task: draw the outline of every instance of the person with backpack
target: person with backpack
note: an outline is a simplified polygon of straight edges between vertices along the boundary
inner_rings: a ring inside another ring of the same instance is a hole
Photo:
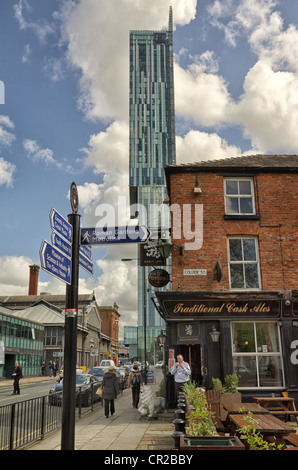
[[[130,374],[128,380],[128,388],[132,388],[132,403],[133,407],[138,408],[140,392],[140,387],[143,383],[142,375],[141,374],[138,369],[138,368],[137,364],[133,365],[133,370]]]

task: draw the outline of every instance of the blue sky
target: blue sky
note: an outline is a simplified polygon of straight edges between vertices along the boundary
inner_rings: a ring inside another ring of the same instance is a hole
[[[5,85],[5,100],[0,105],[0,215],[1,219],[0,276],[1,295],[26,294],[28,287],[28,264],[39,263],[39,249],[43,239],[50,241],[51,233],[49,215],[52,206],[66,218],[71,209],[67,195],[72,180],[78,185],[82,226],[94,226],[98,221],[97,208],[105,202],[117,210],[118,196],[128,196],[128,37],[130,29],[161,29],[167,27],[169,6],[173,5],[174,27],[176,132],[177,138],[177,162],[181,163],[257,153],[298,153],[298,6],[296,0],[150,0],[2,0],[0,7],[0,79]],[[121,247],[94,248],[95,275],[91,277],[80,269],[80,293],[94,290],[101,305],[108,305],[118,302],[124,323],[136,324],[136,263],[122,263],[121,257],[136,257],[136,247]],[[39,290],[64,294],[66,285],[41,270]]]

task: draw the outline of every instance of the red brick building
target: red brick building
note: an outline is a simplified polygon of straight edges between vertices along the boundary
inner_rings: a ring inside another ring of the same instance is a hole
[[[115,302],[113,306],[99,306],[100,315],[102,320],[101,327],[101,332],[105,335],[110,338],[111,342],[110,351],[107,351],[107,353],[110,353],[112,358],[116,358],[117,363],[119,344],[119,321],[120,315],[118,311],[118,306]]]
[[[182,255],[174,249],[172,255],[172,291],[157,292],[161,313],[167,324],[168,349],[170,355],[180,353],[192,364],[193,379],[208,387],[212,388],[212,377],[222,377],[234,371],[240,375],[239,388],[246,395],[274,392],[278,393],[286,389],[298,395],[298,368],[295,351],[298,345],[298,156],[258,155],[202,162],[196,164],[167,166],[166,171],[170,208],[172,212],[172,243],[183,248]],[[210,334],[214,329],[220,334],[218,343],[213,342]]]

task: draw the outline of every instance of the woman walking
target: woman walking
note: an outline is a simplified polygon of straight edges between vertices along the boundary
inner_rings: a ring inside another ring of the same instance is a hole
[[[104,400],[105,414],[106,418],[110,417],[109,416],[109,412],[113,415],[115,411],[114,399],[119,395],[119,382],[115,371],[113,366],[110,366],[107,371],[104,375],[102,383],[103,389],[102,399]]]

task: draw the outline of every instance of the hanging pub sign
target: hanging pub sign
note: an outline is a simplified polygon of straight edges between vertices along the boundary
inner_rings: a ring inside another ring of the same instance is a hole
[[[154,269],[149,273],[148,278],[149,283],[154,287],[156,287],[160,288],[166,286],[170,280],[170,278],[169,274],[166,270],[162,269]]]
[[[161,255],[156,246],[157,245],[151,244],[143,244],[141,245],[140,246],[140,265],[143,266],[161,266],[166,265],[166,259]]]

